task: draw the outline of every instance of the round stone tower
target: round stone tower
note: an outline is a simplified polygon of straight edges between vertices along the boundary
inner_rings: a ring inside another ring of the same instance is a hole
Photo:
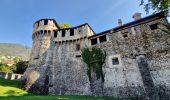
[[[53,30],[58,30],[59,28],[59,27],[55,20],[53,19],[41,19],[37,21],[36,21],[33,26],[32,41],[33,39],[32,49],[30,57],[30,65],[35,65],[36,63],[36,65],[40,63],[43,60],[44,54],[45,56],[48,49],[50,46],[51,38],[53,35]]]

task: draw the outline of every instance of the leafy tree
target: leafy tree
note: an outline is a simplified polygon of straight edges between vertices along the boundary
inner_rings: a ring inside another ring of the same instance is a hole
[[[21,58],[17,57],[16,57],[12,60],[16,63],[17,63],[21,61]]]
[[[160,24],[166,27],[166,29],[158,28],[160,29],[164,32],[170,35],[170,24],[168,23],[166,24],[162,23]]]
[[[58,26],[62,29],[69,28],[71,27],[71,25],[66,23],[65,24],[61,24]]]
[[[29,66],[27,61],[21,61],[16,64],[16,69],[15,73],[22,74],[25,72],[28,67]]]
[[[146,11],[148,14],[149,10],[154,10],[155,12],[166,11],[164,10],[169,10],[170,6],[170,0],[139,0],[141,1],[140,5],[144,6],[145,11]]]
[[[104,63],[105,63],[106,56],[106,52],[100,49],[101,48],[92,47],[92,49],[88,48],[84,48],[82,51],[82,57],[83,61],[87,64],[87,74],[89,78],[90,83],[92,78],[91,74],[92,76],[92,72],[96,73],[97,80],[98,79],[102,78],[103,83],[104,81],[104,77],[102,68]]]
[[[1,72],[9,73],[13,73],[14,69],[15,71],[15,66],[6,66],[5,64],[1,64],[0,69]]]

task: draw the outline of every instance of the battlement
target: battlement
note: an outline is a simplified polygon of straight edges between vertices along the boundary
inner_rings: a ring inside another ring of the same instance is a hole
[[[82,25],[75,27],[64,29],[56,30],[52,31],[54,32],[54,41],[56,42],[60,42],[69,41],[82,39],[88,37],[89,37],[95,34],[95,33],[88,24],[82,24]]]
[[[59,29],[59,25],[57,23],[54,19],[41,19],[37,21],[36,21],[33,26],[33,34],[38,31],[45,30],[50,30]]]

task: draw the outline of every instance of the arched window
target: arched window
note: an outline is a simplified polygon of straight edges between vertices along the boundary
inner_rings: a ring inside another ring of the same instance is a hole
[[[43,30],[41,30],[40,32],[42,35],[43,31]]]
[[[44,30],[44,34],[47,34],[47,30]]]
[[[51,30],[47,30],[49,31],[47,32],[51,34]]]

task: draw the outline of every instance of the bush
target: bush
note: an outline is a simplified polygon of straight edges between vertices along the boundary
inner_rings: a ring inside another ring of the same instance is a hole
[[[29,65],[28,66],[28,61],[21,61],[16,64],[16,69],[15,73],[19,74],[23,74],[26,70]]]
[[[0,67],[0,71],[8,73],[13,73],[13,72],[15,68],[12,68],[13,66],[8,66],[1,64]],[[14,67],[15,67],[16,66],[14,66]]]

